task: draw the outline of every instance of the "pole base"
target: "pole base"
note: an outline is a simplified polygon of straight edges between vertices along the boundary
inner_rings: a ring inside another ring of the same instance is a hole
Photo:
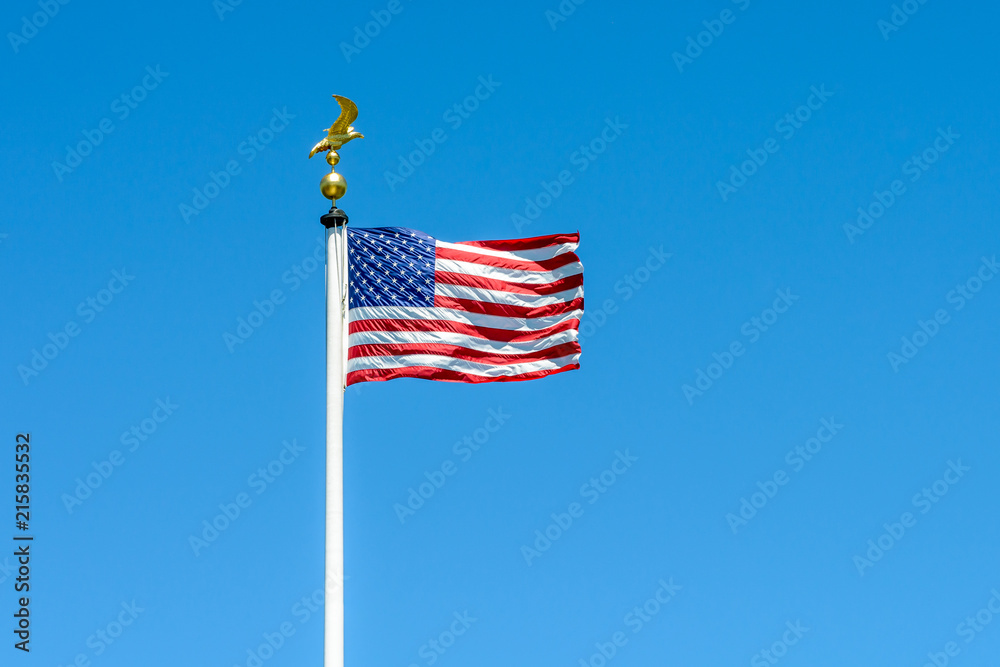
[[[329,228],[339,227],[348,224],[348,216],[344,211],[336,207],[335,203],[331,208],[329,212],[321,216],[320,220],[324,227]]]

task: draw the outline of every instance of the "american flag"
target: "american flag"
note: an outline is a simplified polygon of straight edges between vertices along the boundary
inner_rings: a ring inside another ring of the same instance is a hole
[[[347,384],[407,377],[470,383],[527,380],[579,368],[578,330],[583,310],[583,267],[576,253],[579,234],[561,234],[524,239],[446,243],[412,229],[400,227],[348,228],[349,306]]]

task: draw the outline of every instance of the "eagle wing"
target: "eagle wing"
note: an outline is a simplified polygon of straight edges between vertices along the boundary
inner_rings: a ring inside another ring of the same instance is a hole
[[[333,95],[341,107],[341,114],[328,130],[328,136],[342,135],[347,133],[350,126],[358,117],[358,109],[353,101],[345,97],[337,95]]]

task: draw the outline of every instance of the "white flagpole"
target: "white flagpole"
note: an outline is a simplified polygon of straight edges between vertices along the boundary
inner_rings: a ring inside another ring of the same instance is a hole
[[[334,206],[330,213],[321,218],[327,228],[326,317],[327,341],[327,439],[326,490],[325,627],[324,656],[324,667],[344,667],[344,512],[343,477],[343,417],[346,365],[347,257],[347,216]]]
[[[337,151],[345,142],[364,137],[349,125],[358,115],[356,104],[343,96],[333,95],[341,109],[340,115],[327,132],[327,136],[313,147],[309,157],[327,150],[326,161],[332,170],[320,180],[320,192],[332,202],[331,210],[320,218],[326,230],[327,432],[326,494],[324,667],[345,667],[344,586],[344,504],[343,481],[343,427],[344,393],[346,388],[348,283],[347,248],[347,215],[335,205],[347,190],[346,179],[334,170],[341,159]]]

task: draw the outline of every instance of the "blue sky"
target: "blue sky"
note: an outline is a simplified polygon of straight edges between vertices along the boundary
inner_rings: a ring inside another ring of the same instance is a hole
[[[341,151],[352,226],[410,226],[449,242],[581,231],[587,295],[582,369],[537,381],[476,386],[406,380],[355,387],[347,393],[345,431],[347,660],[351,665],[843,665],[994,665],[1000,645],[1000,536],[994,510],[997,473],[997,180],[996,5],[982,2],[768,3],[751,0],[625,5],[604,2],[286,4],[202,0],[169,4],[13,0],[4,5],[0,112],[2,325],[0,329],[4,543],[12,546],[15,435],[32,434],[31,654],[13,649],[14,558],[1,556],[2,665],[320,665],[324,506],[324,284],[313,258],[326,205],[316,186],[327,165],[305,156],[338,113],[331,92],[358,102],[360,139]],[[454,470],[412,514],[398,511],[415,489]],[[269,316],[239,345],[225,341],[256,308]]]

